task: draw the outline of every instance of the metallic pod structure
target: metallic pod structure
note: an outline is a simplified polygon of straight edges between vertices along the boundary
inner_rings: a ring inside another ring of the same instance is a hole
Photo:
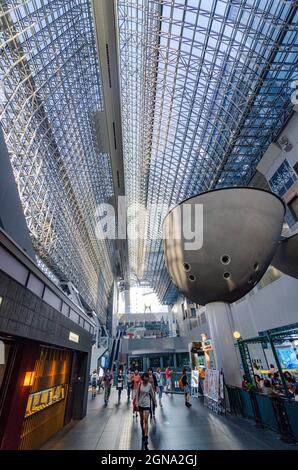
[[[248,293],[260,280],[273,259],[280,240],[285,210],[283,201],[274,194],[264,190],[247,187],[232,187],[205,192],[184,201],[169,212],[164,221],[163,227],[164,249],[166,265],[172,280],[182,293],[194,302],[203,305],[213,302],[233,303]],[[201,232],[202,241],[200,249],[192,249],[189,237],[185,237],[185,224],[187,220],[196,236]],[[198,213],[203,214],[199,221],[193,220]],[[196,207],[201,207],[202,211],[196,211]],[[185,218],[185,210],[189,217]]]

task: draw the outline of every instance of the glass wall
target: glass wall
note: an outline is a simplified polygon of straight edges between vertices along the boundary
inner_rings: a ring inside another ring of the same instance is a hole
[[[184,367],[189,367],[190,365],[190,359],[189,354],[188,352],[185,352],[181,353],[176,353],[176,357],[177,367],[179,370],[183,368]]]
[[[173,354],[169,354],[165,355],[162,355],[163,368],[166,368],[167,366],[174,367],[174,361]]]
[[[133,357],[131,358],[130,359],[130,366],[133,370],[138,369],[139,371],[143,371],[143,358],[141,357]]]
[[[153,357],[149,357],[149,362],[150,368],[151,366],[154,370],[155,369],[159,367],[161,367],[161,360],[160,356],[151,356]]]

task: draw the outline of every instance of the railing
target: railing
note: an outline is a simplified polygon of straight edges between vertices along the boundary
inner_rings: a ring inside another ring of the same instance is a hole
[[[87,314],[76,305],[51,281],[44,274],[24,251],[0,228],[0,269],[24,287],[28,289],[34,294],[40,298],[46,303],[73,321],[92,334],[94,333],[94,323],[87,315]]]
[[[280,433],[282,440],[291,443],[298,442],[298,402],[279,395],[267,395],[254,391],[243,390],[237,387],[227,386],[228,395],[231,413],[236,415],[240,415],[247,418],[253,419],[258,427],[267,427],[272,430]]]

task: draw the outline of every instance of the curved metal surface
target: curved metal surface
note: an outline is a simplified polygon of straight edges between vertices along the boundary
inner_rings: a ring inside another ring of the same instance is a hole
[[[231,303],[236,301],[249,292],[262,277],[269,265],[277,248],[280,237],[285,209],[282,201],[275,195],[269,192],[253,188],[226,188],[219,190],[207,192],[191,198],[174,208],[165,219],[163,228],[164,236],[164,249],[166,265],[172,280],[184,295],[200,305],[204,305],[211,302],[220,301]],[[198,250],[186,250],[182,229],[181,213],[186,205],[191,205],[193,211],[196,204],[203,204],[203,247]],[[176,234],[182,234],[180,240]]]
[[[277,250],[271,264],[282,272],[295,278],[298,279],[298,234],[293,235],[293,236],[283,240],[279,242]]]

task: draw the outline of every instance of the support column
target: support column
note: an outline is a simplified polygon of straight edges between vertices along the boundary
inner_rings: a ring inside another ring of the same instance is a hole
[[[229,304],[222,302],[214,302],[206,305],[206,315],[208,320],[210,331],[210,335],[212,342],[217,369],[223,369],[226,384],[228,385],[241,386],[241,371],[234,343],[233,332],[231,321],[231,308]]]

